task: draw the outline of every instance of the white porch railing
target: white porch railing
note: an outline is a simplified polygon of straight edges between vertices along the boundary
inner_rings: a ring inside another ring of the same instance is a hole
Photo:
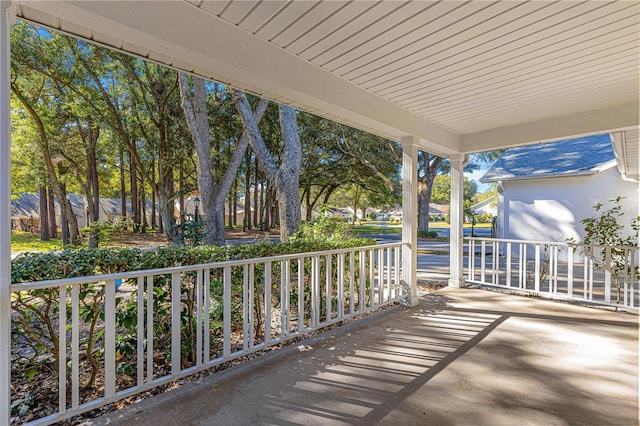
[[[622,307],[638,311],[640,304],[640,278],[639,271],[640,247],[618,247],[535,241],[481,238],[464,238],[468,246],[467,282],[518,290],[553,298],[573,300],[610,306]]]
[[[411,293],[401,277],[402,243],[372,246],[180,267],[12,285],[12,358],[17,369],[21,359],[31,359],[24,367],[40,365],[28,384],[34,388],[50,388],[50,399],[59,401],[42,418],[32,419],[31,424],[49,424],[142,392],[375,308],[398,301]],[[10,350],[4,343],[1,350]]]

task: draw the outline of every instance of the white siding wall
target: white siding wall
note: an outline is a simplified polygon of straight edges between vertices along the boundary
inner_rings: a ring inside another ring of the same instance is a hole
[[[610,199],[620,196],[627,197],[623,201],[624,215],[627,225],[633,217],[639,216],[638,183],[623,181],[617,170],[613,167],[596,175],[510,181],[503,182],[504,191],[500,205],[502,215],[500,236],[504,238],[563,242],[570,238],[581,240],[584,235],[584,229],[580,221],[585,218],[595,216],[594,205],[599,202],[605,204]]]

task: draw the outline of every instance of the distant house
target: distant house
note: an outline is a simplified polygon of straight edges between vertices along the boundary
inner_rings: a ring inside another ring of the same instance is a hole
[[[484,200],[475,204],[470,207],[471,211],[477,216],[481,216],[496,217],[498,213],[498,196],[492,196]]]
[[[563,141],[558,143],[548,143],[508,149],[480,180],[484,183],[498,182],[498,210],[497,229],[499,238],[565,242],[568,238],[583,239],[584,229],[581,220],[595,215],[593,206],[619,196],[627,198],[623,201],[625,220],[638,216],[638,182],[623,178],[618,169],[610,135],[604,134]]]
[[[11,200],[11,210],[12,228],[16,230],[32,231],[35,229],[39,230],[39,194],[27,193],[18,193],[16,198]],[[119,198],[115,199],[109,198],[100,198],[99,216],[99,220],[104,221],[113,221],[116,217],[120,217],[122,213],[121,202]],[[73,212],[77,219],[79,228],[84,228],[88,226],[88,215],[86,197],[74,194],[66,194],[71,203]],[[55,203],[55,213],[57,226],[61,225],[61,216],[60,207],[56,198]],[[146,210],[147,222],[150,223],[152,206],[151,201],[147,200],[146,205]],[[131,209],[130,200],[126,200],[126,211],[129,216],[132,214]]]

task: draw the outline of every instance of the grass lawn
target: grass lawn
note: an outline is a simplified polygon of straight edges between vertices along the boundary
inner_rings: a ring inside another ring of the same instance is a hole
[[[11,250],[13,252],[25,252],[29,251],[36,252],[43,252],[62,249],[62,242],[60,238],[52,239],[44,242],[39,240],[39,235],[33,235],[27,232],[18,231],[14,231],[10,234],[12,235]]]
[[[351,230],[357,234],[394,234],[402,232],[402,224],[398,223],[390,224],[386,224],[376,221],[372,222],[368,221],[360,224],[351,225]],[[450,224],[446,222],[430,222],[430,229],[441,228],[450,228]],[[487,229],[491,229],[491,223],[479,223],[473,227],[477,229],[482,228]],[[465,223],[463,228],[472,228],[472,223]]]

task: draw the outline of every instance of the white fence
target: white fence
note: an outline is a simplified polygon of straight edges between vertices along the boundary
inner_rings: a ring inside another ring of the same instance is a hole
[[[48,389],[50,399],[58,401],[38,418],[30,419],[31,424],[50,424],[184,377],[375,308],[398,301],[409,295],[410,290],[401,279],[401,256],[403,244],[399,243],[228,262],[12,285],[12,365],[14,390],[19,390],[18,378],[29,377],[28,386],[33,389]],[[13,406],[30,403],[13,397]],[[46,395],[39,393],[39,405]],[[5,341],[1,350],[9,350]]]
[[[640,249],[636,247],[619,247],[519,240],[476,238],[465,238],[468,244],[467,282],[474,283],[524,291],[553,298],[564,299],[621,307],[637,311],[640,304],[640,274],[639,265]]]

